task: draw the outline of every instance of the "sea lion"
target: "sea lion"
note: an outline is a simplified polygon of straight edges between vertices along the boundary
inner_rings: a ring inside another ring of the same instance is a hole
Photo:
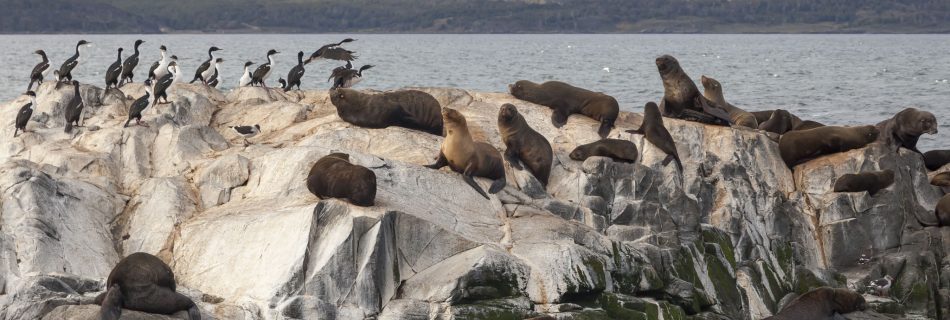
[[[506,148],[504,155],[512,166],[519,170],[523,169],[518,161],[523,162],[530,172],[540,181],[543,186],[547,186],[553,160],[553,152],[550,144],[545,137],[530,127],[514,105],[510,104],[504,104],[499,111],[498,118],[498,129]]]
[[[148,253],[138,252],[130,255],[121,260],[111,271],[107,279],[107,291],[99,295],[94,301],[101,306],[100,319],[107,320],[119,319],[123,308],[142,312],[169,315],[186,309],[191,320],[200,320],[201,316],[197,305],[189,298],[176,292],[176,283],[171,268],[160,259]]]
[[[882,170],[884,171],[865,172],[854,174],[847,174],[843,175],[837,179],[834,185],[834,192],[856,192],[867,191],[869,195],[874,196],[880,190],[889,187],[894,181],[894,172],[891,170]]]
[[[608,157],[620,162],[631,163],[635,163],[639,156],[637,146],[632,142],[627,140],[613,139],[603,139],[595,142],[578,146],[569,155],[572,160],[582,161],[592,156]]]
[[[320,198],[337,198],[344,199],[355,205],[367,207],[374,205],[377,188],[375,173],[368,168],[350,163],[348,154],[342,153],[332,153],[321,158],[314,164],[309,173],[306,182],[307,187],[310,192]]]
[[[475,176],[488,178],[494,180],[488,192],[494,194],[501,190],[506,184],[506,179],[503,160],[499,152],[492,146],[483,142],[475,142],[469,132],[465,117],[456,110],[444,107],[442,113],[446,130],[446,136],[441,146],[439,155],[435,163],[424,167],[438,169],[448,166],[454,171],[462,174],[464,181],[488,200],[489,197],[473,178]]]
[[[786,132],[779,140],[780,153],[787,166],[791,168],[810,159],[824,155],[841,152],[864,147],[878,138],[879,132],[875,126],[865,126],[849,127],[827,126],[807,130]]]
[[[950,172],[943,172],[932,176],[934,177],[930,180],[930,184],[935,186],[944,187],[950,187]]]
[[[799,124],[794,126],[792,130],[793,131],[806,130],[826,126],[823,124],[815,121],[809,120],[804,120],[806,121],[801,121]]]
[[[668,155],[662,164],[667,166],[671,160],[675,160],[680,171],[684,170],[677,151],[675,143],[670,133],[665,127],[657,104],[653,102],[645,104],[643,121],[639,129],[633,130],[628,130],[625,132],[636,134],[641,134],[645,136],[646,140],[664,152]]]
[[[943,196],[938,202],[935,211],[939,224],[939,226],[946,227],[950,227],[950,194]]]
[[[406,90],[376,94],[366,94],[350,89],[337,88],[329,91],[331,102],[336,108],[339,116],[346,122],[365,128],[385,128],[389,126],[398,126],[442,136],[443,126],[439,102],[429,94],[418,90]]]
[[[730,124],[754,129],[758,128],[758,122],[754,115],[732,105],[725,100],[721,83],[716,79],[702,75],[701,82],[704,88],[703,96],[715,105],[703,108],[708,111],[710,107],[714,110],[720,110],[726,113],[712,114],[718,117],[729,122]]]
[[[950,163],[950,150],[932,150],[923,154],[925,165],[928,170],[933,171],[939,169],[948,163]]]
[[[723,125],[728,125],[726,121],[704,112],[703,108],[705,99],[700,93],[695,83],[685,72],[681,67],[677,59],[669,55],[664,55],[657,58],[655,62],[662,80],[664,88],[664,96],[660,103],[660,107],[663,116],[710,124]]]
[[[768,119],[760,123],[758,127],[759,129],[781,135],[792,130],[792,115],[787,111],[782,109],[778,109],[773,111]]]
[[[938,134],[937,123],[935,117],[932,113],[914,108],[907,108],[897,113],[894,117],[881,122],[876,125],[881,134],[878,139],[887,146],[894,147],[897,151],[901,146],[915,152],[922,153],[915,147],[920,136],[925,133],[930,134]]]
[[[615,121],[619,114],[619,104],[613,97],[599,92],[595,92],[573,86],[569,84],[557,81],[549,81],[539,84],[525,80],[521,80],[509,85],[509,93],[518,99],[549,107],[554,110],[551,120],[553,125],[558,128],[567,123],[568,117],[572,114],[582,114],[600,122],[598,133],[602,138],[606,137],[614,126]]]
[[[824,287],[819,287],[804,294],[795,299],[779,312],[775,315],[764,319],[765,320],[829,320],[834,319],[835,313],[844,314],[867,309],[868,305],[862,295],[847,289]]]

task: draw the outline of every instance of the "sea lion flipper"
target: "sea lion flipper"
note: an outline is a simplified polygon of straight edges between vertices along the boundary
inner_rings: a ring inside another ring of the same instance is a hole
[[[714,102],[706,99],[702,96],[696,96],[695,103],[701,106],[703,111],[715,117],[723,120],[729,123],[729,124],[733,124],[733,122],[727,111],[726,111],[720,106]]]
[[[467,183],[480,194],[487,199],[490,199],[488,195],[484,191],[476,182],[472,176],[474,167],[473,165],[474,161],[470,161],[468,165],[462,174],[463,180]]]
[[[642,125],[640,128],[636,129],[634,129],[626,130],[627,133],[643,135],[644,133]]]
[[[121,316],[123,304],[123,296],[118,284],[113,284],[104,295],[101,301],[100,320],[118,320]]]
[[[666,166],[672,161],[674,160],[674,158],[672,154],[668,154],[662,162],[661,165]]]
[[[598,130],[598,135],[602,138],[606,138],[609,134],[613,128],[613,124],[609,121],[605,119],[603,119],[602,121],[601,119],[601,124]]]
[[[494,181],[490,187],[489,192],[491,194],[495,194],[499,192],[505,187],[507,183],[506,178],[507,177],[503,176],[501,178]]]
[[[556,128],[560,128],[566,124],[568,119],[569,115],[565,110],[561,109],[555,109],[552,115],[552,123]]]
[[[514,146],[507,148],[504,154],[506,161],[508,161],[512,168],[516,169],[517,170],[522,170],[524,169],[515,152]]]
[[[448,161],[443,153],[440,151],[439,155],[435,163],[429,165],[425,165],[425,167],[432,169],[439,169],[448,165]]]

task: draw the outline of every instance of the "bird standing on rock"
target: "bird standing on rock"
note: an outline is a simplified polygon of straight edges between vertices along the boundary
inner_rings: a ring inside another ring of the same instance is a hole
[[[37,86],[43,82],[44,78],[51,68],[50,67],[50,63],[45,51],[41,50],[36,50],[34,53],[41,56],[41,61],[33,69],[31,73],[30,80],[27,91],[31,91],[34,83],[37,83]]]
[[[351,61],[356,59],[355,52],[347,50],[339,46],[342,44],[355,41],[355,39],[348,38],[337,43],[333,43],[325,45],[320,48],[313,53],[311,55],[304,63],[308,64],[314,60],[322,59],[346,61]]]
[[[884,278],[873,280],[869,282],[868,288],[873,290],[877,296],[886,297],[889,295],[889,290],[893,282],[893,278],[889,275],[885,275]]]
[[[149,70],[147,79],[157,80],[163,76],[167,73],[167,68],[169,61],[167,55],[167,49],[165,45],[161,45],[160,48],[161,59],[155,62],[151,65]]]
[[[133,83],[134,74],[134,70],[137,66],[139,62],[139,46],[146,41],[140,40],[140,39],[135,41],[134,46],[134,53],[127,58],[122,65],[122,72],[120,81],[118,85],[120,86],[126,83],[126,79],[129,83]]]
[[[152,80],[145,80],[145,87],[146,93],[141,97],[135,100],[130,108],[128,119],[124,126],[124,127],[128,127],[131,120],[135,119],[137,125],[148,127],[148,125],[141,122],[142,114],[148,107],[152,106],[154,101],[150,98],[152,91]]]
[[[215,61],[214,52],[223,50],[217,47],[213,46],[209,48],[208,53],[209,58],[199,66],[200,67],[196,70],[194,79],[188,83],[193,83],[198,80],[200,80],[207,85],[207,79],[210,78],[213,73],[212,63]]]
[[[244,65],[244,71],[239,81],[239,87],[245,87],[250,85],[252,80],[251,76],[251,72],[249,67],[254,64],[253,62],[249,61],[247,61]]]
[[[252,126],[231,126],[229,127],[239,135],[243,137],[245,146],[250,145],[247,139],[255,136],[260,133],[260,128],[259,124],[256,124]]]
[[[117,51],[117,60],[112,64],[108,68],[105,74],[105,89],[106,91],[110,89],[110,86],[114,88],[118,88],[119,78],[123,70],[122,67],[122,54],[123,48],[119,47]]]
[[[74,87],[74,94],[70,101],[67,104],[64,112],[66,123],[64,133],[71,133],[73,126],[80,127],[79,123],[81,120],[84,104],[80,92],[80,86],[78,81],[73,80],[72,83]]]
[[[177,65],[175,61],[169,63],[168,69],[168,73],[165,75],[155,83],[154,94],[154,99],[153,103],[157,105],[160,97],[164,102],[164,103],[168,103],[167,98],[167,90],[176,80],[179,76]]]
[[[251,85],[257,84],[266,88],[267,88],[266,79],[270,76],[274,62],[274,56],[280,53],[274,49],[270,49],[267,53],[267,58],[268,62],[259,66],[252,75]]]
[[[292,68],[289,72],[287,76],[287,84],[284,88],[285,92],[290,90],[292,86],[296,86],[299,91],[300,89],[301,79],[305,72],[303,59],[304,53],[303,51],[299,51],[297,57],[298,55],[298,64]]]
[[[60,81],[65,81],[67,82],[72,81],[72,77],[71,72],[79,64],[81,56],[82,50],[84,47],[91,45],[91,43],[84,40],[80,40],[77,44],[75,54],[64,62],[59,69],[59,73]],[[57,90],[59,85],[57,84]]]
[[[208,85],[212,87],[216,87],[221,81],[220,80],[220,76],[219,69],[220,65],[224,60],[221,58],[216,58],[214,65],[214,72],[213,74],[208,81]]]
[[[16,117],[15,124],[15,128],[14,137],[18,136],[18,131],[28,132],[26,127],[31,117],[33,112],[33,108],[36,104],[36,96],[33,91],[29,91],[25,94],[29,97],[30,101],[19,110]]]

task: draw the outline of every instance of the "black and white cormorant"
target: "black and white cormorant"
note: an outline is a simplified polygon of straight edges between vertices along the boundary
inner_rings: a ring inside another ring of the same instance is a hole
[[[332,89],[339,88],[349,88],[358,83],[362,80],[362,72],[373,67],[373,65],[363,65],[359,70],[352,69],[351,65],[348,62],[348,67],[339,67],[333,70],[329,80],[333,81]]]
[[[299,91],[300,89],[301,79],[305,72],[303,59],[304,53],[303,51],[299,51],[297,57],[298,55],[298,64],[292,68],[289,72],[287,76],[287,84],[284,90],[285,92],[290,90],[295,85]]]
[[[128,127],[131,120],[136,119],[136,125],[148,127],[148,125],[141,122],[143,112],[154,103],[150,98],[152,89],[152,80],[145,80],[145,86],[146,94],[134,101],[130,108],[128,119],[124,126],[124,127]]]
[[[130,83],[134,82],[134,70],[137,66],[139,62],[139,46],[146,41],[140,39],[135,41],[134,46],[134,53],[127,58],[122,65],[122,72],[120,81],[119,86],[120,86],[128,81]]]
[[[64,112],[66,123],[64,132],[71,133],[74,126],[79,127],[79,123],[81,119],[84,105],[80,92],[80,86],[78,81],[73,80],[72,83],[74,87],[74,94],[70,101],[67,104]]]
[[[156,80],[162,76],[167,73],[167,68],[169,61],[167,55],[167,49],[165,45],[161,45],[160,48],[161,59],[153,63],[150,67],[147,78],[148,79]]]
[[[174,79],[173,83],[177,83],[182,81],[181,72],[181,67],[178,60],[179,60],[177,56],[172,54],[171,58],[171,62],[170,62],[169,61],[169,66],[166,71],[171,71],[169,72],[174,73],[173,78]],[[171,63],[172,62],[175,62],[174,63],[173,67]]]
[[[220,71],[219,69],[220,65],[224,60],[221,58],[216,58],[214,65],[214,72],[208,81],[208,85],[212,87],[216,87],[221,81],[220,76]]]
[[[356,59],[355,52],[347,50],[339,46],[342,44],[355,41],[355,39],[347,38],[338,43],[333,43],[325,45],[320,48],[313,53],[311,55],[305,62],[309,64],[312,60],[323,59],[349,61]]]
[[[252,80],[251,76],[251,72],[249,67],[254,64],[253,62],[249,61],[247,61],[244,65],[244,71],[239,81],[239,87],[244,87],[250,85]]]
[[[44,78],[51,68],[50,67],[50,62],[44,50],[36,50],[34,53],[41,56],[42,61],[37,64],[33,69],[31,73],[30,80],[27,91],[31,91],[34,83],[37,83],[37,86],[43,82]]]
[[[199,66],[195,73],[195,78],[189,82],[193,83],[198,80],[202,80],[207,85],[207,80],[213,73],[212,63],[215,61],[213,52],[223,50],[217,47],[213,46],[209,48],[208,53],[209,58],[203,63]]]
[[[117,59],[114,63],[109,66],[105,74],[105,90],[109,90],[111,85],[111,87],[118,88],[119,77],[123,72],[122,58],[122,54],[123,48],[118,48]]]
[[[158,104],[160,98],[165,102],[163,103],[168,103],[167,98],[167,89],[175,82],[175,78],[178,77],[179,73],[177,67],[177,62],[171,61],[168,66],[168,72],[160,79],[155,83],[153,92],[154,96],[153,103]]]
[[[77,66],[80,61],[82,50],[86,46],[92,43],[85,40],[80,40],[76,46],[75,54],[64,62],[59,69],[60,80],[68,82],[73,80],[72,79],[71,71]]]
[[[267,53],[267,58],[268,62],[261,65],[256,69],[252,75],[252,85],[256,84],[262,86],[266,88],[266,79],[270,76],[274,62],[274,56],[279,53],[279,52],[274,49],[270,49]]]
[[[289,87],[287,83],[283,78],[279,78],[278,82],[280,85],[280,89],[287,89]],[[288,90],[285,90],[285,91],[286,92]]]
[[[15,124],[15,128],[14,137],[18,136],[18,131],[28,132],[26,127],[31,117],[33,112],[33,108],[36,104],[36,97],[35,92],[29,90],[26,94],[30,100],[27,104],[20,108],[16,117]]]
[[[252,126],[230,126],[230,128],[236,132],[236,133],[244,138],[244,143],[246,147],[249,143],[247,139],[255,136],[261,132],[259,124],[256,124]]]

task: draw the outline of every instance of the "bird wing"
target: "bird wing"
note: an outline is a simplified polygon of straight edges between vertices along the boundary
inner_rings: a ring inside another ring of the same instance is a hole
[[[341,47],[330,47],[332,48],[327,48],[322,52],[321,57],[326,59],[347,61],[351,61],[356,59],[355,52],[347,50]]]
[[[70,73],[73,68],[77,65],[78,65],[78,61],[74,57],[65,61],[62,65],[59,71],[61,76],[65,75]]]
[[[31,78],[35,78],[41,75],[44,71],[48,69],[50,65],[46,62],[39,62],[33,69],[31,73]]]
[[[116,61],[108,68],[107,73],[117,73],[122,70],[122,65],[117,61]]]
[[[269,63],[260,66],[256,69],[252,75],[252,78],[259,79],[260,79],[269,72],[271,67],[270,67]]]
[[[195,73],[195,77],[197,78],[201,76],[203,72],[207,70],[210,66],[210,59],[206,61],[199,66]]]
[[[143,110],[148,106],[150,97],[147,92],[146,94],[134,101],[130,110],[129,115],[130,119],[136,115],[140,115]]]
[[[161,78],[155,86],[155,91],[157,95],[160,92],[164,92],[173,82],[173,78],[172,74],[166,74]]]
[[[253,131],[250,126],[234,126],[233,129],[240,134],[245,135],[252,133]]]
[[[24,105],[18,113],[16,120],[16,123],[19,124],[29,119],[32,113],[32,109],[29,107],[33,104],[31,103],[26,104],[28,105]]]
[[[124,74],[131,74],[133,70],[137,65],[139,61],[138,57],[136,56],[131,56],[126,59],[123,64],[123,68]]]
[[[149,77],[151,77],[155,75],[155,70],[157,69],[160,64],[157,60],[156,62],[153,63],[149,69],[149,73],[148,71]]]

